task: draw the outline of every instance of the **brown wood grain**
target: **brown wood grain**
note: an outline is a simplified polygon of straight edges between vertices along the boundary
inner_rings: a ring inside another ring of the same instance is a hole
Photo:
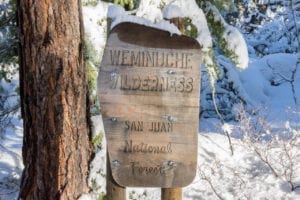
[[[126,189],[123,187],[117,184],[112,177],[111,166],[110,168],[109,156],[107,152],[107,179],[106,177],[107,183],[106,181],[107,186],[106,189],[107,187],[106,199],[109,200],[125,200],[126,198]]]
[[[23,121],[24,135],[22,154],[24,169],[20,183],[19,199],[30,200],[37,200],[78,199],[81,195],[90,191],[88,184],[89,165],[94,154],[91,140],[90,123],[89,119],[90,107],[87,86],[86,66],[84,60],[84,34],[80,1],[67,0],[63,1],[40,1],[22,0],[17,3],[18,7],[19,59],[21,109]]]
[[[161,193],[161,200],[182,200],[182,188],[162,188]]]
[[[161,187],[165,188],[186,186],[192,181],[196,173],[197,155],[197,143],[200,91],[200,64],[201,56],[198,42],[186,36],[171,35],[167,32],[131,23],[124,23],[116,26],[109,35],[99,73],[98,83],[101,111],[103,116],[112,176],[119,185],[126,186]]]

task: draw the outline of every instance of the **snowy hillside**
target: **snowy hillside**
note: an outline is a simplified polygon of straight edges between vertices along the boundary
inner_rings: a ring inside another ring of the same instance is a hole
[[[200,125],[198,147],[198,164],[197,175],[192,184],[183,189],[183,200],[207,200],[224,199],[229,200],[240,199],[245,200],[272,199],[295,200],[300,198],[300,65],[299,40],[297,43],[297,29],[299,25],[294,23],[300,9],[293,4],[294,10],[288,10],[289,5],[280,6],[284,1],[269,1],[275,3],[267,7],[263,7],[265,1],[260,1],[259,7],[255,7],[253,1],[243,1],[245,15],[240,15],[239,20],[232,23],[242,33],[246,42],[237,53],[241,63],[249,63],[248,68],[242,71],[234,67],[234,62],[224,55],[220,48],[213,45],[214,35],[210,33],[205,17],[208,11],[202,10],[198,7],[194,0],[142,0],[138,8],[130,12],[131,16],[121,7],[110,7],[111,4],[101,1],[91,4],[86,0],[83,9],[83,14],[86,36],[94,48],[96,61],[92,65],[96,72],[101,59],[107,36],[107,15],[114,19],[113,24],[122,21],[134,21],[165,29],[167,24],[172,33],[178,31],[176,27],[163,20],[164,16],[173,16],[178,14],[178,7],[183,12],[179,15],[187,15],[198,29],[196,38],[208,53],[214,48],[216,59],[219,69],[220,77],[215,86],[216,97],[215,102],[225,121],[219,120],[214,108],[214,102],[208,68],[203,67],[201,98]],[[23,166],[21,157],[22,135],[22,122],[16,113],[13,118],[13,128],[8,128],[0,133],[0,200],[6,200],[17,199],[21,175]],[[92,190],[91,194],[84,195],[79,199],[101,199],[105,192],[106,143],[105,138],[97,145],[95,158],[91,165],[92,169],[89,179]],[[127,188],[127,199],[148,200],[160,199],[160,188]],[[94,126],[94,137],[100,134],[101,138],[104,132],[101,115],[97,115],[92,118]],[[15,74],[12,78],[12,85],[2,80],[0,85],[14,95],[19,78]],[[234,154],[231,155],[229,143],[226,133],[231,136]],[[173,3],[169,10],[162,10],[169,3]],[[242,40],[238,39],[233,46],[238,46]],[[245,59],[246,49],[249,53]],[[207,63],[212,62],[209,57]]]
[[[235,155],[231,156],[228,142],[222,133],[222,124],[217,120],[210,119],[200,121],[200,125],[204,125],[200,131],[198,140],[198,166],[196,178],[188,187],[183,188],[183,200],[190,200],[240,199],[284,199],[295,200],[300,198],[300,193],[299,188],[292,192],[288,179],[292,180],[295,186],[299,186],[300,182],[300,163],[299,144],[300,140],[299,135],[299,129],[292,129],[287,122],[282,133],[288,134],[294,131],[297,131],[295,143],[281,142],[276,141],[268,143],[263,142],[251,143],[246,136],[242,139],[234,138],[232,140]],[[93,172],[90,178],[91,182],[97,183],[95,193],[82,196],[81,200],[89,200],[96,199],[99,193],[105,192],[105,176],[102,175],[105,171],[105,149],[101,149],[97,154],[95,159],[92,164]],[[127,199],[146,200],[153,200],[160,199],[160,188],[127,188]],[[93,117],[96,132],[103,132],[103,126],[101,116]],[[234,132],[242,132],[241,126],[235,123],[231,123],[226,126]],[[283,165],[290,165],[289,171],[284,171]],[[278,176],[276,177],[271,169],[268,165],[272,166]],[[266,130],[274,124],[269,123],[265,125]],[[248,132],[251,128],[243,124]],[[267,157],[269,160],[267,164],[263,159]],[[106,143],[104,139],[102,146],[105,147]],[[289,160],[288,155],[294,160]],[[257,151],[263,155],[260,157]],[[299,111],[296,116],[300,117]]]

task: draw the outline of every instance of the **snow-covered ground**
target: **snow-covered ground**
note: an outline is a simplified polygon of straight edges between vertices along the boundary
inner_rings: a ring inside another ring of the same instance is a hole
[[[209,132],[205,131],[199,133],[198,164],[198,170],[197,175],[193,183],[183,189],[183,199],[190,200],[201,199],[205,200],[212,199],[218,199],[217,194],[223,199],[292,199],[296,200],[300,198],[300,189],[292,192],[290,186],[283,177],[275,177],[265,163],[261,161],[258,157],[248,145],[239,139],[233,139],[234,155],[231,156],[227,140],[225,136],[215,132]],[[11,200],[17,197],[18,186],[22,168],[21,156],[22,129],[20,125],[14,131],[10,131],[4,141],[0,144],[6,147],[0,149],[0,164],[1,168],[0,173],[0,192],[2,200]],[[160,198],[160,188],[127,188],[127,199],[140,199],[155,200]],[[106,153],[104,149],[98,152],[96,159],[93,163],[98,169],[93,172],[92,176],[97,182],[101,188],[95,191],[100,193],[105,191],[105,176],[103,176],[105,164],[105,157]],[[296,175],[295,184],[300,184],[299,171],[300,157],[298,152],[298,156],[294,163],[299,166]],[[96,199],[98,194],[93,194],[88,196],[83,196],[82,199]],[[272,160],[279,156],[280,150],[277,155],[273,155]],[[207,123],[216,124],[213,120]]]
[[[1,138],[0,145],[0,199],[3,200],[8,199],[6,200],[16,199],[19,189],[19,185],[22,171],[23,167],[22,158],[22,151],[21,151],[23,139],[23,131],[22,124],[18,118],[14,120],[15,127],[7,129],[5,133],[3,138]]]
[[[283,144],[279,143],[268,149],[266,143],[260,143],[252,144],[245,139],[232,138],[232,142],[235,155],[231,155],[227,138],[222,133],[220,121],[214,119],[200,120],[200,125],[204,124],[200,131],[198,140],[198,165],[197,174],[193,182],[188,186],[183,189],[183,199],[186,200],[245,199],[249,199],[253,200],[260,199],[270,199],[295,200],[300,198],[300,190],[291,191],[291,187],[286,178],[282,173],[282,167],[280,164],[283,152]],[[98,152],[95,159],[92,164],[93,170],[90,180],[94,179],[100,187],[96,189],[97,193],[82,196],[81,200],[91,200],[96,198],[99,193],[105,192],[105,176],[102,175],[105,170],[105,157],[106,153],[104,148]],[[160,199],[161,192],[160,188],[127,188],[127,199],[146,200],[153,200]],[[299,150],[300,146],[299,129],[298,130],[298,141],[296,145],[290,148],[291,155],[293,156],[293,162],[294,176],[293,180],[295,185],[300,185],[300,157]],[[257,154],[255,150],[259,152],[266,152],[270,161],[269,164],[275,169],[279,176],[277,178],[269,167]],[[95,132],[103,132],[103,128],[101,116],[95,116],[92,121],[96,124]],[[228,124],[234,131],[238,131],[237,124]],[[106,144],[105,139],[101,145],[105,147]],[[289,164],[288,159],[285,159],[286,164]]]
[[[23,168],[22,155],[23,131],[22,120],[20,120],[20,114],[18,111],[11,119],[12,126],[7,127],[4,131],[0,127],[0,200],[7,199],[16,199],[19,189],[19,184]],[[10,83],[8,83],[2,80],[0,83],[3,90],[9,91],[9,95],[11,95],[11,98],[9,98],[7,104],[14,105],[19,99],[15,94],[16,87],[19,85],[19,80],[18,75],[14,75],[10,78],[12,79]]]
[[[262,115],[243,115],[243,109],[237,107],[235,112],[240,112],[241,123],[231,121],[224,125],[217,119],[212,118],[200,119],[198,158],[198,169],[196,178],[188,187],[183,188],[183,199],[190,200],[241,199],[254,200],[258,199],[293,200],[300,199],[300,187],[291,192],[291,182],[295,186],[300,186],[300,73],[299,54],[287,53],[281,53],[271,54],[260,58],[251,53],[249,60],[249,67],[243,71],[238,71],[229,64],[224,63],[230,71],[230,80],[234,82],[240,95],[245,99],[249,105],[248,109],[258,110]],[[18,195],[19,184],[23,166],[21,157],[22,137],[22,122],[16,115],[13,119],[14,127],[0,134],[0,161],[0,200],[7,200],[16,199]],[[114,13],[107,13],[109,4],[101,2],[95,7],[88,6],[83,9],[85,29],[94,45],[100,58],[105,45],[106,35],[106,16]],[[97,148],[97,153],[95,159],[92,163],[92,169],[90,177],[90,185],[94,190],[91,194],[85,195],[80,199],[97,199],[101,193],[105,191],[105,169],[106,163],[105,138],[102,143],[102,148]],[[161,1],[155,0],[149,0],[142,3],[136,12],[138,16],[147,18],[151,22],[159,22],[164,14],[159,8]],[[127,188],[127,199],[155,200],[160,198],[160,188]],[[263,140],[250,141],[250,137],[255,129],[247,123],[249,118],[252,124],[256,124],[261,131]],[[208,49],[211,44],[211,37],[206,35],[208,30],[200,30],[198,41],[204,43]],[[103,128],[101,116],[93,116],[94,133],[103,133]],[[197,14],[199,8],[187,6],[185,8],[191,18],[195,16],[204,16],[202,12]],[[223,132],[226,131],[232,135],[232,140],[234,155],[231,155],[227,138]],[[197,26],[201,27],[205,22],[197,18],[193,19]],[[186,1],[176,1],[175,4],[180,7]],[[209,38],[203,40],[202,34]],[[18,81],[17,75],[12,82]],[[291,136],[295,137],[292,141]],[[172,14],[171,10],[168,14]]]

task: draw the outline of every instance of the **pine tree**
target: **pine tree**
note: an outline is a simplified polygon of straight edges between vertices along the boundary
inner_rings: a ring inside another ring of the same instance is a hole
[[[80,1],[67,0],[61,1],[42,1],[18,0],[18,6],[20,33],[20,90],[22,110],[22,116],[24,124],[23,157],[24,167],[21,183],[20,199],[77,199],[84,193],[89,191],[87,179],[92,151],[89,125],[89,106],[86,71],[84,63],[82,18]]]
[[[12,125],[11,121],[13,116],[19,109],[19,101],[14,99],[18,98],[18,93],[17,86],[10,83],[13,77],[18,71],[18,66],[17,64],[18,58],[17,54],[18,50],[17,39],[17,35],[16,14],[15,16],[16,8],[16,0],[9,0],[11,1],[4,2],[0,4],[0,82],[11,86],[9,87],[4,87],[0,83],[0,138],[7,127]]]
[[[1,4],[0,5],[0,66],[4,67],[3,66],[4,64],[11,63],[16,63],[17,61],[18,49],[17,38],[17,34],[16,13],[16,0],[10,0],[9,2],[5,2]],[[1,76],[2,78],[4,72],[2,68],[1,72]]]

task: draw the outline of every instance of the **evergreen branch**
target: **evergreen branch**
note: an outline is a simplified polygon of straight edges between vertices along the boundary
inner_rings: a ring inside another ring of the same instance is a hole
[[[7,17],[3,17],[0,21],[0,28],[4,27],[9,25],[10,22],[14,22],[16,21],[16,17],[15,13],[11,12],[13,13],[10,13]],[[14,27],[16,27],[15,25]]]

